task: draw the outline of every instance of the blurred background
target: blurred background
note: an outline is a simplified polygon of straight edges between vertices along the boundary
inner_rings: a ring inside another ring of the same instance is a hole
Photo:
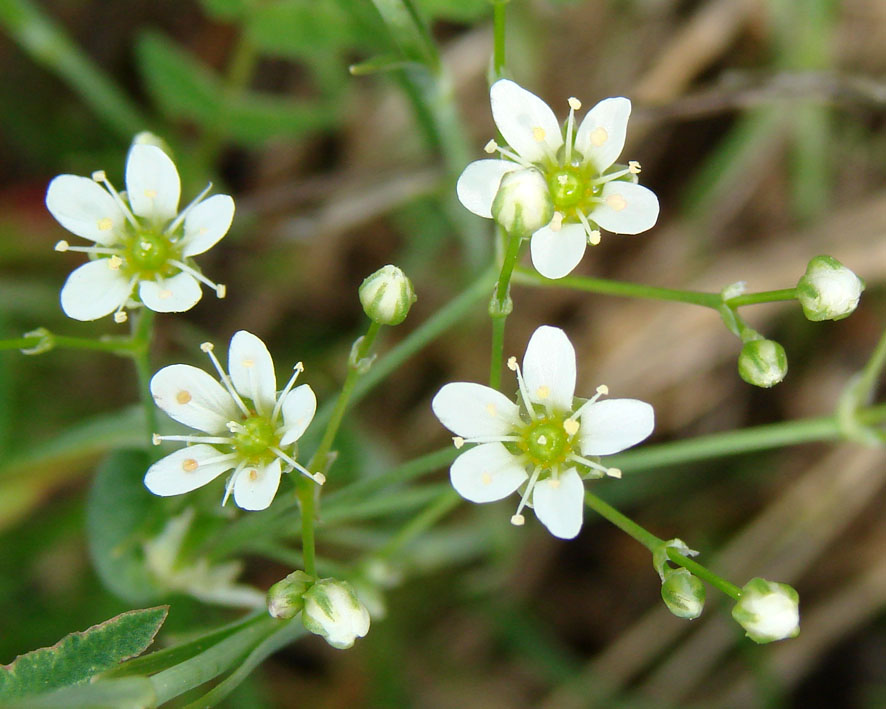
[[[414,0],[440,51],[439,71],[388,61],[402,53],[371,3],[354,0],[129,0],[125,2],[3,0],[0,11],[0,337],[14,337],[39,326],[70,335],[125,334],[125,325],[66,321],[58,305],[58,289],[82,257],[52,251],[64,232],[43,207],[46,184],[58,173],[88,174],[101,167],[121,190],[125,153],[135,132],[148,128],[170,142],[188,200],[209,181],[235,198],[238,213],[228,238],[199,260],[206,275],[229,286],[224,302],[209,295],[185,316],[158,316],[154,367],[180,361],[205,366],[197,345],[207,339],[224,348],[232,332],[245,327],[266,340],[281,372],[299,359],[321,401],[336,395],[352,341],[365,325],[355,290],[366,274],[394,262],[412,277],[419,299],[404,325],[385,331],[380,351],[389,349],[460,292],[493,258],[492,229],[455,202],[454,179],[494,133],[486,88],[492,45],[491,6],[486,0]],[[863,366],[884,328],[886,261],[886,5],[880,0],[513,0],[508,6],[508,67],[512,77],[566,115],[566,97],[578,96],[587,108],[605,96],[628,95],[635,107],[623,158],[643,163],[642,183],[657,192],[663,211],[656,229],[636,237],[608,236],[586,256],[576,273],[714,292],[743,279],[751,292],[793,287],[812,255],[830,253],[865,279],[868,287],[854,316],[836,323],[808,323],[796,302],[744,308],[749,324],[785,346],[791,370],[773,390],[752,389],[735,372],[739,343],[710,309],[515,286],[505,353],[520,355],[537,324],[563,326],[578,350],[579,393],[605,382],[614,396],[649,400],[658,415],[652,444],[790,419],[830,415],[848,378]],[[225,706],[567,707],[886,707],[886,533],[883,453],[854,444],[815,443],[673,467],[625,468],[625,480],[597,484],[594,490],[664,539],[677,536],[702,553],[703,562],[740,586],[756,575],[793,584],[801,594],[801,637],[761,648],[750,643],[729,617],[730,602],[712,589],[703,617],[688,623],[666,612],[647,550],[589,512],[577,541],[556,541],[533,519],[521,530],[510,527],[511,502],[462,506],[390,563],[385,615],[351,651],[338,652],[312,636],[270,658]],[[118,424],[138,399],[130,362],[107,355],[59,350],[37,357],[0,353],[0,663],[135,606],[107,589],[91,561],[88,502],[97,464],[111,448],[140,442]],[[489,323],[481,302],[469,317],[441,336],[359,404],[345,424],[330,485],[380,474],[394,464],[445,446],[449,438],[430,412],[429,399],[445,381],[483,381],[488,372]],[[343,563],[386,541],[415,509],[328,523],[317,529],[321,554]],[[160,644],[236,615],[177,595]],[[245,580],[263,590],[295,567],[284,549],[237,549],[246,562]],[[446,485],[445,469],[422,480]]]

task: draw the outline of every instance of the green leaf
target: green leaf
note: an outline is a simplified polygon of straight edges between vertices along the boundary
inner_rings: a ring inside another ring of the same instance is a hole
[[[87,503],[87,539],[93,563],[99,576],[107,588],[120,597],[132,603],[142,603],[157,598],[160,594],[144,564],[141,542],[156,501],[144,487],[143,478],[150,462],[146,452],[138,450],[115,451],[100,467],[91,487]]]
[[[205,13],[212,18],[220,20],[235,20],[247,16],[254,3],[250,0],[200,0],[202,6]]]
[[[68,687],[44,694],[29,697],[25,699],[2,703],[3,709],[149,709],[156,706],[156,696],[151,681],[144,677],[128,678],[102,681],[91,684]]]
[[[9,699],[39,693],[85,682],[91,677],[143,652],[151,643],[167,616],[168,606],[128,611],[84,631],[72,633],[51,647],[37,650],[18,657],[10,664],[0,667],[0,699]]]
[[[461,22],[468,22],[475,21],[492,13],[493,3],[488,0],[416,0],[416,5],[429,17]]]
[[[140,68],[152,96],[161,109],[171,117],[194,121],[207,131],[244,143],[259,143],[274,137],[298,137],[309,131],[328,126],[334,115],[332,109],[317,103],[302,102],[270,95],[252,93],[228,94],[216,75],[165,37],[152,33],[145,33],[140,37],[137,47]]]
[[[283,0],[259,7],[247,19],[245,27],[249,39],[263,52],[285,57],[308,58],[320,51],[337,49],[362,43],[362,38],[340,6],[333,2],[317,2],[313,0]]]

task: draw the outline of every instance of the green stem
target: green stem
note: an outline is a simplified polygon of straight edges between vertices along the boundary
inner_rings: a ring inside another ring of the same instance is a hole
[[[796,299],[796,288],[785,289],[745,294],[726,299],[725,304],[732,308],[750,305],[783,301],[790,301]]]
[[[493,73],[492,80],[493,82],[505,76],[506,56],[506,16],[505,7],[510,0],[493,0],[494,8],[494,18],[493,16],[494,27]]]
[[[670,560],[686,569],[696,576],[706,581],[718,589],[726,595],[737,601],[741,595],[741,589],[737,586],[715,574],[705,567],[689,558],[681,554],[672,548],[668,548],[667,553]]]
[[[373,555],[379,558],[388,560],[412,540],[431,527],[460,503],[461,499],[453,489],[447,488],[430,504],[407,523],[385,544]]]
[[[149,445],[153,439],[153,434],[157,432],[157,420],[156,409],[150,389],[150,383],[152,376],[152,371],[150,363],[150,348],[153,332],[154,312],[144,306],[138,316],[138,322],[133,325],[132,343],[133,347],[131,355],[136,369],[140,397],[145,415],[145,422]],[[149,450],[154,450],[152,446]]]
[[[490,369],[490,386],[496,389],[500,388],[503,354],[505,322],[513,307],[509,291],[510,281],[520,254],[520,249],[523,237],[515,233],[508,236],[507,246],[493,297],[489,307],[489,313],[492,320],[492,339]]]
[[[0,350],[28,350],[43,344],[48,346],[46,351],[57,348],[77,350],[89,350],[106,352],[120,356],[131,357],[135,346],[133,339],[129,337],[110,337],[99,340],[95,339],[63,336],[54,334],[44,329],[16,338],[0,340]]]
[[[0,22],[15,40],[34,60],[54,73],[75,90],[100,118],[120,137],[129,140],[146,125],[139,110],[129,99],[67,35],[63,29],[30,0],[1,0],[0,5]]]
[[[852,378],[841,395],[836,414],[842,433],[849,439],[871,445],[879,445],[886,441],[886,434],[866,427],[863,418],[864,412],[859,410],[860,405],[871,400],[886,362],[886,330],[884,330],[870,358],[861,371]]]

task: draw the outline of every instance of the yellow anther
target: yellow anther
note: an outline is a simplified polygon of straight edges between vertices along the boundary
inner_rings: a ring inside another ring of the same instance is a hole
[[[543,385],[536,388],[536,396],[540,399],[547,399],[550,395],[550,390],[548,386]]]
[[[303,362],[299,361],[294,365],[293,369],[299,372],[300,373],[304,371],[305,369]]]
[[[181,467],[184,472],[193,472],[197,470],[199,466],[198,460],[192,458],[188,458],[183,461]]]
[[[609,468],[606,472],[607,475],[614,478],[621,479],[622,477],[622,471],[618,468]]]
[[[114,313],[113,319],[114,319],[115,323],[121,324],[127,321],[128,317],[126,311],[118,311]]]
[[[54,245],[54,250],[60,252],[64,252],[68,250],[70,246],[66,240],[60,240]]]
[[[601,384],[596,388],[596,392],[602,396],[605,396],[609,394],[609,391],[608,386],[604,385],[606,384]]]
[[[464,446],[465,442],[464,438],[460,436],[454,436],[452,439],[454,447],[457,449],[460,449]]]
[[[541,142],[545,140],[546,134],[545,130],[542,127],[536,126],[532,128],[532,132],[534,140],[538,142]]]
[[[570,108],[576,111],[580,110],[582,105],[579,99],[575,97],[570,97],[568,100],[568,104]]]
[[[316,483],[322,486],[326,481],[326,476],[322,473],[318,472],[314,474],[314,479]]]
[[[97,226],[100,231],[107,231],[111,229],[113,225],[113,221],[108,217],[104,217],[98,221]]]
[[[185,405],[189,403],[192,399],[192,395],[186,390],[180,390],[176,395],[176,399],[177,403],[181,405]]]
[[[615,211],[621,211],[627,207],[627,202],[624,197],[620,194],[612,194],[607,197],[605,201],[608,206]]]
[[[563,423],[563,427],[566,432],[569,436],[573,436],[579,431],[580,425],[578,421],[574,419],[566,419]]]
[[[592,245],[598,245],[601,241],[601,232],[598,230],[592,230],[588,236],[588,242]]]
[[[639,162],[634,160],[630,160],[628,164],[628,169],[631,174],[639,174],[641,171],[641,166]]]
[[[156,446],[161,444],[162,440],[162,438],[159,434],[156,433],[152,434],[152,444]]]
[[[171,298],[173,294],[171,290],[166,289],[159,291],[159,298],[162,299],[166,299]]]
[[[108,268],[112,270],[119,270],[123,262],[122,258],[115,254],[111,256],[108,260]]]
[[[551,220],[549,224],[549,228],[553,231],[557,232],[562,228],[562,224],[564,216],[561,212],[555,211]]]
[[[483,147],[484,151],[489,154],[493,154],[498,148],[496,141],[492,139]]]
[[[218,284],[216,287],[216,292],[217,298],[222,299],[226,298],[226,285],[222,284]]]
[[[512,371],[516,371],[517,367],[517,360],[515,356],[510,356],[507,361],[507,365],[508,369]]]
[[[602,127],[599,126],[593,130],[590,135],[590,140],[593,146],[599,147],[606,143],[609,137],[607,131]]]
[[[494,404],[490,403],[485,407],[488,414],[493,417],[497,416],[497,410]]]
[[[200,348],[204,353],[208,353],[214,349],[214,345],[210,342],[205,342],[200,344]]]
[[[99,182],[103,182],[107,180],[105,171],[101,170],[98,170],[93,172],[91,176],[94,181]]]
[[[515,526],[523,526],[525,522],[525,518],[519,514],[514,514],[510,519],[511,524]]]
[[[481,483],[485,486],[489,486],[492,482],[492,477],[489,472],[485,471],[481,475]]]
[[[144,194],[147,198],[152,199],[156,198],[157,196],[157,191],[152,189],[145,189]]]

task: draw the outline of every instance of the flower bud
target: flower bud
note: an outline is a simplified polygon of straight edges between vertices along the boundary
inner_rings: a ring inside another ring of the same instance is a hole
[[[267,605],[269,614],[274,618],[285,619],[294,617],[304,606],[304,595],[315,579],[303,571],[299,570],[290,574],[270,588],[267,595]]]
[[[799,612],[798,608],[799,598],[796,590],[786,584],[768,581],[759,577],[751,580],[742,589],[740,599],[732,610],[732,616],[746,631],[748,637],[758,643],[766,643],[791,637],[796,637],[799,633]]]
[[[398,267],[391,265],[386,265],[365,279],[359,289],[359,297],[365,313],[370,319],[379,324],[391,326],[399,324],[405,319],[412,305],[417,300],[411,281]]]
[[[865,287],[864,281],[834,258],[826,255],[815,256],[809,263],[806,272],[797,283],[797,297],[807,318],[812,321],[837,320],[845,318],[855,310],[861,294]]]
[[[332,646],[339,649],[346,649],[353,645],[356,638],[365,636],[370,627],[370,617],[366,608],[359,600],[354,589],[349,583],[330,578],[317,581],[304,595],[304,606],[302,617],[305,628],[311,632],[322,636]]]
[[[662,584],[661,593],[664,602],[671,613],[680,618],[694,619],[701,615],[705,602],[706,592],[703,582],[684,568],[679,568],[667,571],[665,580]]]
[[[506,173],[503,177],[492,205],[492,214],[500,226],[509,234],[528,236],[549,223],[553,215],[553,203],[547,183],[541,173],[537,169],[529,168]]]
[[[172,151],[169,145],[164,139],[149,131],[141,131],[135,135],[130,146],[141,145],[151,145],[160,149],[169,156],[173,155]]]
[[[743,346],[738,359],[738,371],[742,379],[750,384],[761,387],[768,388],[782,381],[786,375],[788,367],[786,355],[783,347],[777,342],[765,339],[746,342]]]

